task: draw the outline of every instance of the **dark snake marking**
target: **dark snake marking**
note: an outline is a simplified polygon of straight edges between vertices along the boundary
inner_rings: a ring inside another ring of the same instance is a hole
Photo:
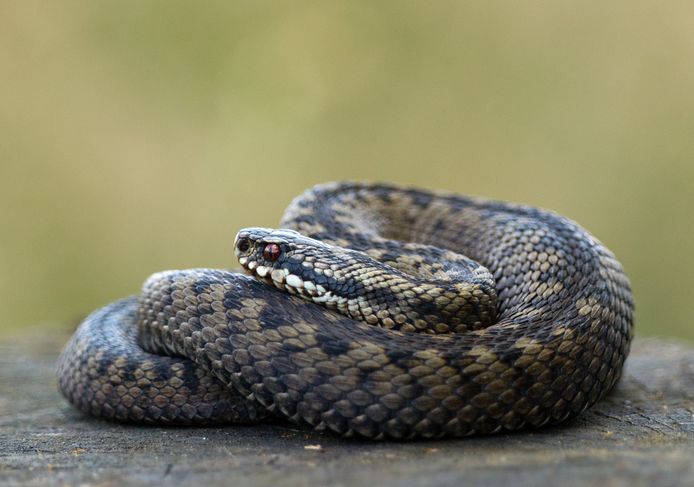
[[[222,270],[200,269],[162,272],[149,277],[140,296],[113,303],[87,317],[58,359],[60,391],[80,410],[109,419],[165,424],[201,424],[257,421],[278,416],[344,435],[404,438],[484,434],[559,423],[582,412],[609,392],[619,378],[633,332],[633,303],[628,281],[614,255],[577,224],[546,210],[446,193],[362,183],[338,183],[313,187],[291,203],[280,226],[300,233],[251,229],[238,233],[236,252],[250,276]]]

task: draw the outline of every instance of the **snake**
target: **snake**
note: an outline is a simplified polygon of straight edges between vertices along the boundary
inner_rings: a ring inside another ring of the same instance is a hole
[[[241,269],[192,269],[157,272],[146,280],[139,295],[113,302],[87,316],[57,359],[58,389],[72,405],[86,414],[120,422],[171,425],[251,424],[284,420],[343,436],[376,439],[411,439],[484,435],[559,424],[580,414],[607,394],[619,380],[633,334],[634,304],[629,280],[613,253],[576,223],[550,210],[448,192],[373,182],[348,181],[316,185],[292,200],[276,229],[253,227],[238,231],[233,247]]]

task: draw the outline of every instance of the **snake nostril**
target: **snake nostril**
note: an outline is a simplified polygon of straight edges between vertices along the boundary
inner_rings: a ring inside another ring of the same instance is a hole
[[[251,243],[250,245],[250,240],[246,238],[240,238],[237,243],[236,245],[237,249],[241,252],[246,252],[250,249]]]

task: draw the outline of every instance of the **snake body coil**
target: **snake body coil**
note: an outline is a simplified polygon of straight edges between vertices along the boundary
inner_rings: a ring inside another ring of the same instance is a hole
[[[200,269],[162,272],[149,277],[139,297],[117,301],[88,316],[59,357],[58,374],[61,392],[81,411],[111,419],[166,424],[202,424],[258,421],[274,415],[346,435],[404,438],[484,434],[557,423],[573,417],[603,397],[618,380],[632,337],[633,303],[628,280],[611,252],[575,223],[545,210],[445,193],[367,183],[337,183],[314,187],[293,201],[281,221],[282,230],[246,229],[238,233],[234,250],[247,275],[222,270]]]

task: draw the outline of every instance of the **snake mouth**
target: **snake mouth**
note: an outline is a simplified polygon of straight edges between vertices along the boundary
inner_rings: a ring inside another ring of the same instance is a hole
[[[294,295],[298,295],[317,302],[321,302],[332,297],[332,293],[319,284],[303,279],[299,276],[290,272],[287,268],[275,268],[260,264],[255,260],[245,257],[240,257],[239,262],[246,273],[254,277],[263,282]]]
[[[322,285],[292,273],[287,268],[279,267],[273,267],[261,264],[251,256],[240,256],[239,261],[245,273],[264,283],[287,293],[326,307],[335,309],[346,315],[355,305],[350,299],[335,295]]]

